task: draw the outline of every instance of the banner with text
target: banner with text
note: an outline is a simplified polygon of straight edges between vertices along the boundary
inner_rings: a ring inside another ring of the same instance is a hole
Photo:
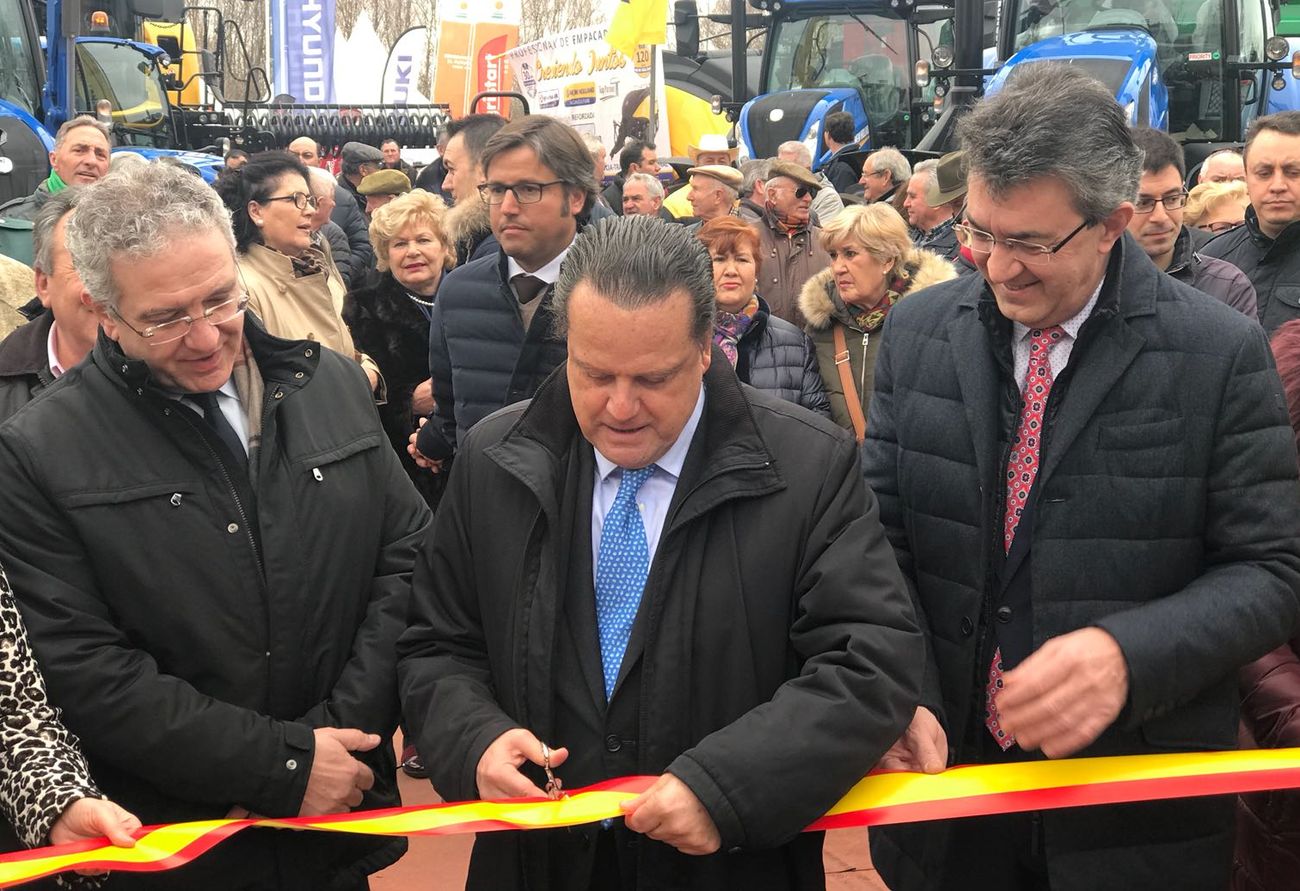
[[[477,93],[512,89],[505,57],[517,44],[520,13],[520,0],[509,0],[488,4],[472,4],[464,0],[440,0],[438,49],[434,73],[434,102],[448,104],[454,117],[472,113],[506,113],[509,106],[501,99],[484,99],[476,109],[468,106]]]
[[[648,132],[651,53],[661,53],[660,47],[639,46],[631,59],[608,45],[604,25],[569,31],[517,47],[508,56],[518,89],[529,98],[532,111],[562,119],[581,133],[596,137],[607,149],[606,176],[619,173],[617,154],[627,141],[646,138]],[[666,146],[669,136],[662,78],[656,81],[657,139]],[[662,71],[662,57],[657,60]]]
[[[334,45],[336,32],[334,0],[284,0],[274,5],[277,55],[275,68],[277,93],[292,96],[296,102],[313,103],[334,103]]]

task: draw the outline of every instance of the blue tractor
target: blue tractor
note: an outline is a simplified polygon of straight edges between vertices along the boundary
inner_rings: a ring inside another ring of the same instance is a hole
[[[136,151],[149,156],[169,154],[199,170],[210,181],[214,179],[222,158],[209,153],[174,150],[170,130],[170,116],[162,70],[169,61],[160,47],[109,36],[107,14],[81,5],[79,0],[47,0],[42,21],[31,0],[0,0],[0,151],[0,202],[31,193],[49,173],[48,153],[53,147],[53,134],[64,121],[78,114],[95,114],[114,126],[120,151]]]
[[[915,86],[912,75],[916,60],[932,53],[946,24],[949,31],[954,8],[945,4],[917,7],[909,0],[749,0],[764,14],[766,38],[757,97],[744,103],[736,116],[742,157],[774,157],[781,142],[800,141],[810,149],[816,170],[831,156],[823,141],[825,117],[840,110],[852,114],[855,124],[855,140],[864,148],[915,146],[936,119],[932,89]]]
[[[942,150],[951,147],[951,117],[980,92],[997,90],[1018,67],[1040,61],[1060,61],[1079,66],[1108,86],[1128,112],[1131,123],[1165,129],[1185,146],[1190,167],[1221,146],[1239,144],[1251,120],[1260,115],[1297,106],[1291,46],[1275,33],[1278,9],[1271,0],[1004,0],[998,6],[996,47],[984,53],[958,25],[955,36],[959,46],[943,46],[930,64],[918,70],[918,81],[936,83],[942,95],[955,83],[952,106],[922,147]],[[959,4],[983,5],[983,0],[958,0]]]

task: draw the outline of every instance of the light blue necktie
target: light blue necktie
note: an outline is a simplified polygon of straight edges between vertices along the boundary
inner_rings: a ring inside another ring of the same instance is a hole
[[[650,562],[647,539],[637,500],[639,489],[654,472],[655,465],[635,470],[623,469],[617,494],[603,522],[595,580],[596,610],[606,697],[607,701],[612,695],[648,574]]]

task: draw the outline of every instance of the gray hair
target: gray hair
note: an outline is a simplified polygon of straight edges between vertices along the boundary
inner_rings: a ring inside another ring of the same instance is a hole
[[[166,255],[175,239],[205,232],[217,232],[234,253],[235,244],[229,213],[217,193],[201,179],[170,165],[151,163],[126,167],[82,188],[75,212],[67,226],[67,244],[75,269],[92,299],[101,306],[116,307],[120,296],[109,267],[115,258],[136,260]]]
[[[684,290],[692,303],[692,336],[703,341],[714,329],[715,301],[712,264],[704,245],[681,225],[642,215],[609,218],[579,235],[567,254],[554,289],[553,306],[557,333],[567,335],[569,297],[580,283],[585,283],[607,300],[623,309],[634,310],[664,302]]]
[[[748,197],[752,194],[760,181],[766,181],[770,171],[770,161],[763,159],[753,159],[741,163],[739,168],[742,173],[743,177],[740,193]]]
[[[624,189],[629,185],[633,183],[639,183],[644,185],[650,197],[654,198],[663,199],[664,195],[664,190],[661,182],[655,177],[648,174],[638,172],[628,176],[625,182]]]
[[[798,164],[811,170],[812,162],[812,154],[808,147],[801,142],[797,141],[787,141],[782,143],[778,147],[778,156],[785,154],[790,155],[793,162]]]
[[[607,150],[601,141],[595,137],[589,134],[583,133],[581,139],[594,160],[603,157],[607,155]]]
[[[81,189],[68,188],[52,194],[43,204],[33,220],[33,257],[32,268],[48,274],[53,273],[53,260],[54,232],[59,222],[76,206]]]
[[[1025,65],[1012,74],[1000,91],[980,101],[959,124],[958,134],[970,176],[977,176],[995,200],[1022,185],[1050,177],[1060,180],[1072,195],[1074,206],[1087,223],[1096,224],[1136,194],[1141,176],[1143,155],[1133,139],[1127,116],[1106,87],[1077,68],[1061,63],[1038,62]]]
[[[864,163],[864,170],[868,172],[888,171],[892,185],[898,185],[909,179],[913,172],[910,164],[898,149],[891,147],[885,147],[874,152],[867,156]]]
[[[332,196],[337,185],[337,180],[331,172],[323,168],[308,166],[309,188],[313,195],[319,196],[323,194],[327,194]]]
[[[63,145],[66,137],[72,130],[85,127],[92,128],[100,132],[105,138],[110,149],[114,146],[114,138],[111,126],[92,116],[83,114],[74,117],[61,124],[56,133],[54,147],[56,151]]]
[[[938,166],[938,159],[931,158],[920,161],[912,168],[912,177],[920,174],[925,176],[928,182],[933,182],[935,178],[935,171]]]

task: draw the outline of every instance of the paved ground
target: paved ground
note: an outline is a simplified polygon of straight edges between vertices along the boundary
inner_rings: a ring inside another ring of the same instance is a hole
[[[372,891],[439,891],[463,888],[472,836],[450,836],[433,838],[412,838],[409,853],[396,864],[372,877]],[[864,830],[838,830],[828,834],[825,858],[828,891],[888,891],[871,866]],[[399,774],[403,803],[409,805],[433,803],[440,800],[427,781],[416,781]]]

